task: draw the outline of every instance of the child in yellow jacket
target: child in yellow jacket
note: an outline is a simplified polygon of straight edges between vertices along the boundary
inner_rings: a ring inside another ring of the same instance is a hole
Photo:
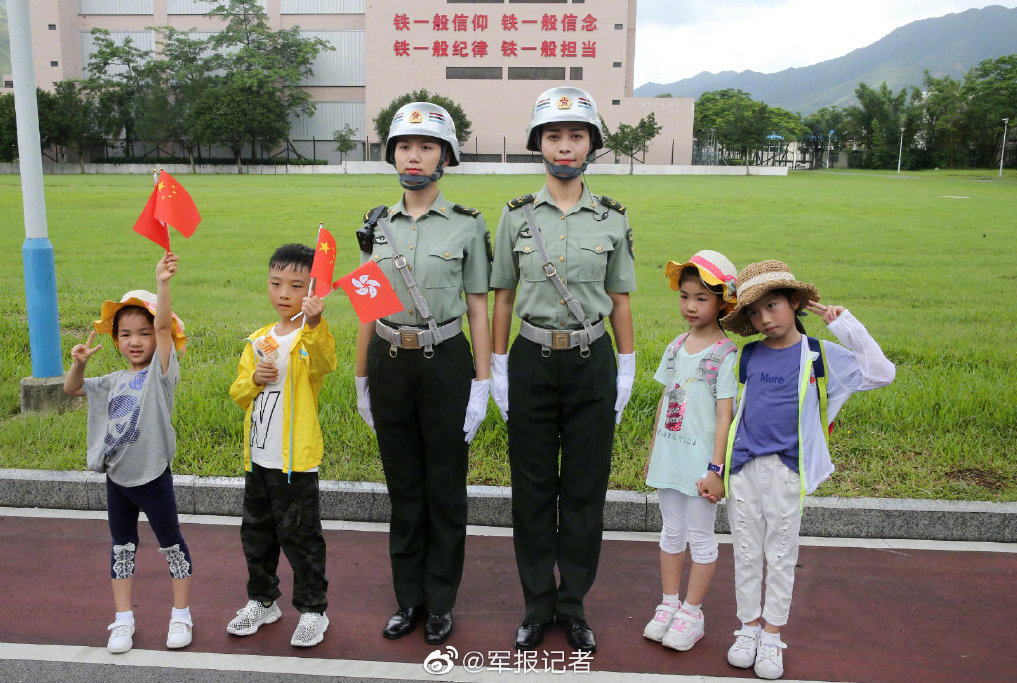
[[[277,571],[280,549],[285,552],[294,573],[293,606],[302,614],[291,639],[291,645],[307,647],[320,643],[328,626],[325,546],[320,517],[318,470],[323,454],[323,441],[318,416],[318,398],[325,376],[336,368],[335,341],[322,317],[323,300],[308,295],[314,250],[301,244],[286,244],[275,251],[269,262],[268,295],[281,320],[260,329],[249,336],[229,395],[245,411],[244,432],[245,484],[241,538],[249,573],[247,585],[248,602],[226,628],[229,633],[240,636],[254,634],[262,625],[276,621],[283,615],[275,600],[281,596]]]

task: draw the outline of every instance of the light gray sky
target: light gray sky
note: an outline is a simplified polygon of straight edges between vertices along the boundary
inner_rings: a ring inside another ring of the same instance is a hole
[[[635,71],[635,87],[648,82],[668,83],[693,76],[703,71],[748,70],[770,73],[793,67],[802,67],[842,56],[855,49],[872,44],[896,28],[914,21],[991,5],[1016,6],[1014,1],[979,2],[972,0],[638,0]]]

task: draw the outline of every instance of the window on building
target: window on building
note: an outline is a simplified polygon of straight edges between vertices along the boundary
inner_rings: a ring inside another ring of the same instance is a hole
[[[445,0],[449,4],[482,4],[486,3],[491,4],[503,4],[506,0]]]
[[[50,66],[53,67],[58,67],[59,65],[58,61],[54,60],[52,61],[50,61]]]
[[[57,29],[57,28],[56,24],[49,24],[47,29],[52,31]]]
[[[446,79],[452,80],[457,79],[501,80],[503,77],[501,67],[446,67]]]
[[[564,80],[566,75],[565,67],[508,67],[508,80]]]
[[[13,88],[15,83],[11,80],[5,80],[4,83],[4,87],[7,88]]]
[[[509,3],[517,3],[540,4],[566,4],[569,0],[508,0]]]
[[[569,80],[583,80],[583,67],[570,67],[569,76]]]
[[[613,62],[613,68],[621,68],[622,66],[622,62]]]
[[[623,30],[624,26],[623,24],[615,24],[614,27],[615,30]]]
[[[611,102],[612,105],[620,105],[620,99],[613,99]]]

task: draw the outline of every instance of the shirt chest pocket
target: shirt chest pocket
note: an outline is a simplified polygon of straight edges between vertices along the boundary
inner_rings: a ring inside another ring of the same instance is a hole
[[[463,249],[461,245],[449,244],[436,245],[429,248],[426,268],[421,267],[420,278],[422,286],[429,288],[443,288],[454,287],[462,283],[462,274]]]
[[[531,239],[524,238],[517,241],[513,248],[514,253],[519,269],[520,278],[525,281],[538,282],[546,279],[542,267],[543,263]]]
[[[578,282],[602,282],[606,279],[607,264],[609,255],[614,249],[614,245],[607,236],[588,236],[580,238],[579,271]]]

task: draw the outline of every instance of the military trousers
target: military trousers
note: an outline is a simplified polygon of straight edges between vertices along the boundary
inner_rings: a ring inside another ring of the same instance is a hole
[[[512,485],[513,536],[517,567],[526,605],[525,622],[548,623],[555,615],[585,618],[583,599],[593,584],[598,567],[603,525],[603,511],[610,470],[614,431],[614,409],[617,371],[611,339],[606,334],[591,344],[589,357],[583,358],[579,348],[543,353],[540,345],[518,336],[510,349],[508,366],[509,388],[508,438]],[[556,585],[554,568],[557,566],[560,582]]]
[[[241,539],[249,574],[247,589],[249,600],[274,601],[281,595],[277,570],[281,550],[285,553],[293,572],[294,581],[292,604],[300,612],[324,612],[327,607],[326,551],[320,516],[318,472],[293,472],[291,477],[280,470],[262,467],[252,462],[250,472],[246,472],[241,531]]]
[[[468,466],[468,446],[463,429],[471,382],[475,374],[469,342],[460,334],[433,347],[434,355],[427,359],[422,350],[399,349],[392,358],[389,343],[374,335],[368,347],[368,381],[373,419],[391,504],[389,544],[394,589],[399,607],[424,606],[428,612],[441,614],[452,610],[463,572],[467,513],[466,481]]]

